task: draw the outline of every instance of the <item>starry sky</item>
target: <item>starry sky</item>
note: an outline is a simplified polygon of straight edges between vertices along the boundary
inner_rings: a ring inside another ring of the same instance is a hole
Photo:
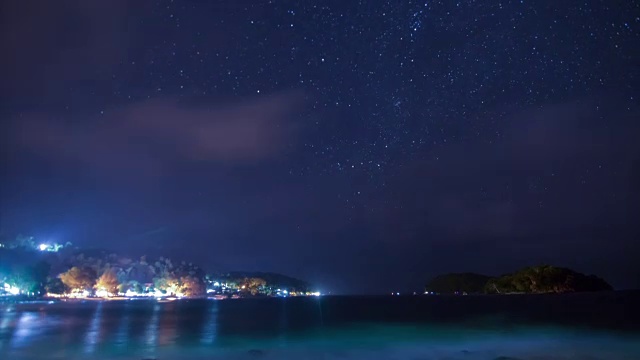
[[[195,261],[208,270],[265,270],[304,278],[333,293],[369,293],[420,289],[426,280],[441,272],[473,271],[496,275],[528,265],[549,263],[603,276],[618,288],[640,287],[640,109],[640,5],[632,1],[508,1],[381,1],[117,0],[105,2],[8,0],[0,6],[2,158],[0,189],[0,235],[8,239],[18,234],[133,254],[165,255]]]

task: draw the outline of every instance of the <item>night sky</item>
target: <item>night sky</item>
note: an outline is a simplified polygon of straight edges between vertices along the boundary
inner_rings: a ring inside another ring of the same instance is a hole
[[[10,0],[1,4],[0,110],[2,134],[2,177],[0,181],[0,234],[7,239],[20,234],[87,247],[98,247],[134,255],[165,255],[198,263],[208,270],[257,270],[278,272],[315,282],[324,292],[357,293],[420,289],[426,280],[441,272],[475,271],[496,275],[529,265],[548,263],[602,276],[618,288],[640,287],[640,62],[640,3],[632,1],[519,0],[515,1],[283,1],[32,1]]]

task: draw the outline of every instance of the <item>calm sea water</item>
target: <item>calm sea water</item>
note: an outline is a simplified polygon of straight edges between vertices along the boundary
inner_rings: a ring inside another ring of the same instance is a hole
[[[525,296],[484,296],[438,297],[420,296],[396,297],[345,297],[246,299],[220,301],[210,300],[190,300],[161,303],[151,300],[114,301],[110,302],[0,303],[0,359],[317,359],[539,359],[640,359],[640,292]]]

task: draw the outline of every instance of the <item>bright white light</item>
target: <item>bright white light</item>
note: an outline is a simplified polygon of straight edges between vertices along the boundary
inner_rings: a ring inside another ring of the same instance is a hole
[[[319,296],[322,294],[319,292],[315,292],[311,294],[314,296]]]
[[[288,291],[286,290],[281,291],[285,294],[288,294]]]
[[[69,297],[76,298],[80,298],[87,297],[90,295],[89,291],[85,290],[77,289],[73,289],[68,295]]]
[[[5,283],[4,284],[4,290],[12,295],[16,295],[20,294],[20,292],[19,288],[9,285],[11,284]]]
[[[207,289],[207,291],[205,292],[209,293],[213,293],[217,292],[213,289]]]
[[[107,290],[103,289],[100,289],[96,291],[96,295],[97,297],[101,297],[105,298],[110,296],[111,295]]]
[[[44,244],[40,244],[38,248],[39,248],[40,251],[44,251],[47,250],[48,246],[49,245]]]
[[[219,285],[220,287],[220,283],[218,282],[214,282],[214,286],[218,287]]]

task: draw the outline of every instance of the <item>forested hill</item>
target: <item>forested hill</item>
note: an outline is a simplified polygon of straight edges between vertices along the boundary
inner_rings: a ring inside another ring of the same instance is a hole
[[[261,294],[292,294],[307,293],[311,291],[311,287],[307,282],[280,274],[268,272],[219,272],[208,274],[196,264],[183,261],[175,261],[167,257],[151,258],[146,256],[132,258],[104,250],[42,244],[35,242],[32,237],[18,242],[0,243],[0,284],[6,284],[23,294],[35,296],[51,293],[60,294],[74,290],[85,290],[91,293],[95,290],[104,288],[110,294],[126,293],[128,290],[138,292],[151,286],[165,292],[183,294],[189,296],[203,296],[207,290],[223,291],[220,287],[224,285],[226,292],[235,291],[254,295]]]
[[[527,267],[510,274],[496,277],[473,273],[457,273],[438,275],[426,284],[424,291],[445,294],[458,293],[479,294],[477,293],[498,294],[529,293],[554,293],[577,292],[604,291],[613,290],[612,286],[602,279],[594,275],[586,275],[567,268],[544,265],[539,266]]]
[[[265,282],[271,286],[280,287],[286,289],[294,289],[298,291],[308,291],[312,288],[308,282],[281,274],[270,272],[249,272],[235,271],[230,273],[221,274],[221,278],[236,282],[248,278],[259,278],[265,280]]]
[[[489,276],[473,273],[453,273],[449,274],[445,274],[437,276],[428,283],[425,288],[426,292],[447,293],[483,293],[487,282],[492,278]]]

